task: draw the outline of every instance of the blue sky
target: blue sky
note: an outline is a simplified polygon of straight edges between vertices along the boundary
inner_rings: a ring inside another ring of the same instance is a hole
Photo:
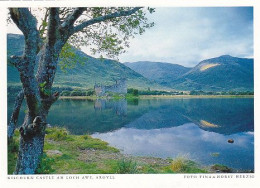
[[[150,20],[155,22],[155,26],[147,31],[141,36],[136,36],[131,42],[128,52],[120,56],[119,59],[122,62],[145,61],[153,61],[174,63],[186,66],[194,66],[200,61],[205,59],[227,54],[239,57],[253,57],[253,8],[249,7],[192,7],[176,8],[156,8],[156,12],[149,16]]]

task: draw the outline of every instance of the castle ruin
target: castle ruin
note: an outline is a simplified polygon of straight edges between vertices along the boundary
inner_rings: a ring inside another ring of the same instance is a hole
[[[97,96],[105,96],[107,92],[109,92],[121,94],[126,94],[127,92],[127,88],[126,79],[119,79],[118,81],[117,79],[114,85],[106,86],[105,86],[101,84],[95,84],[94,87],[95,92]]]

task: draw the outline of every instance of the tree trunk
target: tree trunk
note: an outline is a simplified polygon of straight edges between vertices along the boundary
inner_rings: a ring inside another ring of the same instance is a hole
[[[50,54],[45,45],[42,50],[41,54],[39,70],[38,78],[35,79],[43,78],[39,83],[45,82],[50,84],[45,86],[40,89],[40,100],[37,106],[38,106],[37,111],[34,111],[34,113],[28,113],[25,118],[23,125],[20,129],[20,142],[17,162],[16,167],[15,174],[35,174],[39,165],[43,153],[45,133],[46,123],[46,119],[50,108],[53,103],[58,99],[59,93],[45,93],[45,89],[51,90],[51,85],[52,84],[54,75],[56,71],[57,58],[53,58]],[[51,73],[51,77],[48,77],[48,70],[44,71],[45,69],[42,68],[44,64],[52,65]],[[30,105],[32,101],[27,99],[27,104]]]
[[[27,113],[24,124],[20,129],[20,144],[15,174],[35,174],[36,171],[38,167],[43,151],[44,144],[45,128],[46,124],[44,118],[40,116],[35,117],[32,124],[28,124],[31,118],[32,119],[34,118],[29,116]]]
[[[59,30],[60,25],[59,14],[59,8],[50,8],[50,13],[48,23],[48,28],[46,45],[40,45],[41,42],[37,28],[37,22],[35,18],[31,13],[28,8],[9,8],[11,18],[17,26],[23,33],[25,37],[25,46],[23,55],[21,57],[13,56],[10,58],[10,62],[18,69],[28,109],[28,113],[25,118],[23,125],[20,129],[20,144],[15,174],[34,174],[36,171],[43,153],[46,119],[48,112],[52,104],[57,100],[59,95],[57,92],[53,94],[51,92],[52,85],[56,71],[59,54],[67,38],[61,41],[61,36]],[[36,58],[39,51],[39,46],[41,49],[41,56],[39,64],[39,69],[36,77],[34,74],[34,70],[36,62]],[[18,109],[15,116],[19,113],[19,107]],[[12,132],[11,127],[9,132]],[[14,122],[16,122],[14,117]]]

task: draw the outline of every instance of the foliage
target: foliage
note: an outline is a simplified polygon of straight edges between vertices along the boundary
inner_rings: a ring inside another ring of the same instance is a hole
[[[59,65],[61,69],[63,72],[67,72],[68,70],[69,69],[74,69],[78,62],[79,63],[82,65],[84,65],[88,60],[89,59],[85,56],[81,56],[76,53],[77,52],[75,48],[67,42],[63,47],[60,54],[59,59]]]
[[[170,165],[172,171],[176,173],[205,173],[206,171],[206,170],[199,168],[197,164],[194,162],[183,157],[178,157],[176,158],[172,161],[171,166]]]
[[[51,90],[46,88],[47,82],[42,82],[44,83],[40,83],[39,86],[41,93],[45,95],[46,96],[50,96],[51,94]]]
[[[155,90],[150,90],[150,88],[147,89],[149,90],[139,90],[139,95],[182,95],[185,94],[181,91],[171,91]]]
[[[125,48],[129,46],[129,39],[134,37],[134,35],[138,34],[142,35],[145,31],[147,29],[154,26],[153,22],[149,23],[146,14],[149,13],[153,13],[154,9],[149,8],[147,9],[140,9],[136,12],[130,16],[121,17],[117,18],[110,19],[100,23],[92,25],[88,27],[81,30],[80,34],[77,33],[70,38],[69,43],[73,45],[78,48],[81,46],[88,46],[89,50],[94,54],[100,54],[101,57],[106,56],[112,58],[120,54],[125,52]],[[132,9],[131,7],[89,7],[85,13],[87,18],[97,18],[102,16]],[[84,19],[79,19],[76,24],[79,24],[85,21]]]
[[[52,166],[53,162],[54,164],[54,159],[47,156],[46,153],[43,153],[43,154],[40,160],[39,166],[36,171],[36,174],[50,174],[54,172],[56,171],[52,168]]]
[[[73,90],[70,94],[70,96],[86,96],[86,92],[84,91],[77,90]]]
[[[66,140],[68,135],[68,131],[66,129],[62,128],[56,128],[56,127],[52,129],[47,129],[46,131],[47,137],[56,141],[59,141]]]
[[[15,133],[15,137],[9,140],[8,141],[8,174],[12,174],[14,172],[17,158],[17,154],[19,149],[18,138],[19,133],[16,129]]]
[[[115,173],[122,174],[133,174],[137,173],[137,163],[134,161],[130,159],[122,158],[124,159],[119,160],[117,163],[117,172]]]
[[[138,90],[139,89],[130,88],[128,90],[127,88],[127,93],[130,94],[132,94],[134,96],[138,96],[139,95]]]
[[[94,89],[89,89],[85,90],[81,89],[75,89],[71,91],[66,90],[62,91],[60,95],[63,96],[93,96],[95,93]]]

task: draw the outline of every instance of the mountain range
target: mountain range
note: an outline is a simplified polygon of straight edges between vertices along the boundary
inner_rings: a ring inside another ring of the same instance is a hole
[[[253,77],[254,73],[253,68],[254,59],[231,57],[233,56],[226,55],[201,61],[194,67],[186,67],[176,64],[160,62],[153,62],[145,61],[121,63],[114,60],[94,58],[74,48],[77,59],[84,59],[84,61],[76,64],[74,68],[62,70],[59,65],[54,82],[54,86],[65,87],[74,87],[93,88],[95,83],[99,83],[107,85],[111,85],[118,79],[123,78],[127,78],[127,82],[128,88],[135,88],[145,90],[149,88],[153,90],[174,90],[189,91],[193,90],[214,91],[254,91],[254,81]],[[22,35],[12,34],[7,34],[7,55],[22,55],[24,44],[24,38]],[[8,79],[8,85],[16,85],[20,83],[18,70],[8,63],[7,73]]]
[[[55,77],[54,86],[63,87],[74,87],[93,88],[95,83],[107,85],[113,85],[117,79],[123,78],[127,78],[127,84],[129,88],[146,89],[148,88],[160,90],[164,90],[167,89],[163,86],[142,76],[142,75],[134,71],[128,67],[117,61],[106,59],[98,59],[87,55],[79,50],[75,49],[76,57],[82,62],[76,63],[75,67],[62,70],[59,65]],[[21,35],[11,34],[7,34],[7,49],[8,57],[11,55],[22,55],[23,51],[24,43],[24,37]],[[8,78],[8,85],[16,85],[20,83],[18,71],[12,65],[8,64],[7,74]]]
[[[175,79],[188,72],[192,68],[189,68],[176,64],[167,63],[159,62],[139,61],[133,63],[127,62],[123,64],[144,76],[145,77],[151,80],[153,80],[157,82],[162,85],[170,85]]]
[[[241,58],[233,57],[229,55],[224,55],[219,57],[204,60],[197,64],[195,67],[191,68],[184,67],[180,65],[174,64],[155,62],[141,62],[125,63],[125,65],[149,79],[151,79],[167,87],[173,88],[177,90],[185,90],[189,91],[193,90],[214,91],[254,91],[254,76],[253,59],[247,58]]]

